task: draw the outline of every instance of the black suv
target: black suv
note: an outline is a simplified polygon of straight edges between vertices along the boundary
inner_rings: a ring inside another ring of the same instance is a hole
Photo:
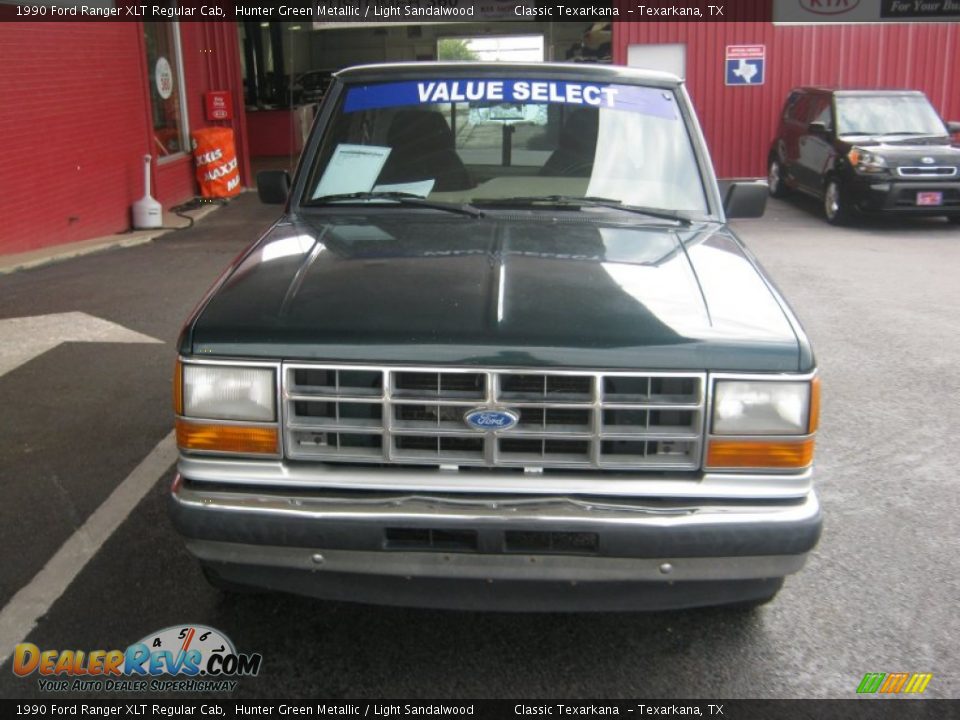
[[[897,213],[947,216],[952,223],[960,223],[960,149],[951,145],[951,133],[960,132],[960,123],[944,123],[923,92],[906,90],[841,90],[818,88],[793,89],[786,102],[768,160],[769,189],[772,196],[783,197],[795,189],[822,199],[826,219],[833,224],[843,224],[859,213]]]

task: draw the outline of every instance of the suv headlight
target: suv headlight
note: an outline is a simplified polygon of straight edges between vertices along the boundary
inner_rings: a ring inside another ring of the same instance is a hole
[[[249,454],[279,454],[279,437],[276,425],[276,372],[274,368],[182,363],[178,361],[174,383],[174,408],[177,415],[176,424],[178,446],[183,450],[205,452]]]
[[[819,413],[819,378],[794,381],[717,379],[714,383],[712,413],[705,465],[710,469],[801,469],[809,466],[813,461],[814,439]]]
[[[880,173],[885,172],[888,168],[886,160],[881,156],[859,147],[853,147],[849,152],[847,157],[850,162],[858,171],[866,173]]]

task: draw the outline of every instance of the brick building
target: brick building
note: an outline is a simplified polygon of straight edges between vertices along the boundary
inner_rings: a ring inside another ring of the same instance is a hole
[[[143,155],[151,153],[153,195],[167,208],[197,195],[188,132],[215,124],[232,127],[237,140],[242,182],[249,183],[249,159],[246,152],[242,78],[236,26],[232,23],[116,22],[0,22],[0,139],[0,255],[125,231],[131,226],[130,205],[143,195]],[[232,121],[210,121],[204,115],[204,93],[209,90],[231,90],[234,107]]]

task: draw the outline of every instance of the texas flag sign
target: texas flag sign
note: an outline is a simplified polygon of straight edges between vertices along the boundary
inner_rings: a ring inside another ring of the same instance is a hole
[[[726,47],[725,64],[725,79],[726,85],[763,85],[765,78],[765,45],[730,45]]]

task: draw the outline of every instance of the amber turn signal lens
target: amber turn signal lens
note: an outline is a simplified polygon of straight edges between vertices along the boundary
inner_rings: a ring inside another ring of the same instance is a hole
[[[810,435],[817,431],[819,422],[820,406],[820,396],[821,386],[819,376],[812,378],[810,392],[809,417],[809,422],[808,431]]]
[[[182,366],[181,362],[178,358],[175,363],[175,368],[173,382],[173,399],[174,415],[183,415],[183,399],[182,376]]]
[[[177,418],[176,425],[177,444],[183,450],[226,452],[248,454],[276,454],[278,450],[278,434],[275,428],[252,427],[188,422]]]
[[[709,441],[706,465],[711,468],[759,468],[794,469],[807,467],[812,463],[814,452],[814,438],[806,438],[798,441],[776,440],[769,441],[713,439]]]

